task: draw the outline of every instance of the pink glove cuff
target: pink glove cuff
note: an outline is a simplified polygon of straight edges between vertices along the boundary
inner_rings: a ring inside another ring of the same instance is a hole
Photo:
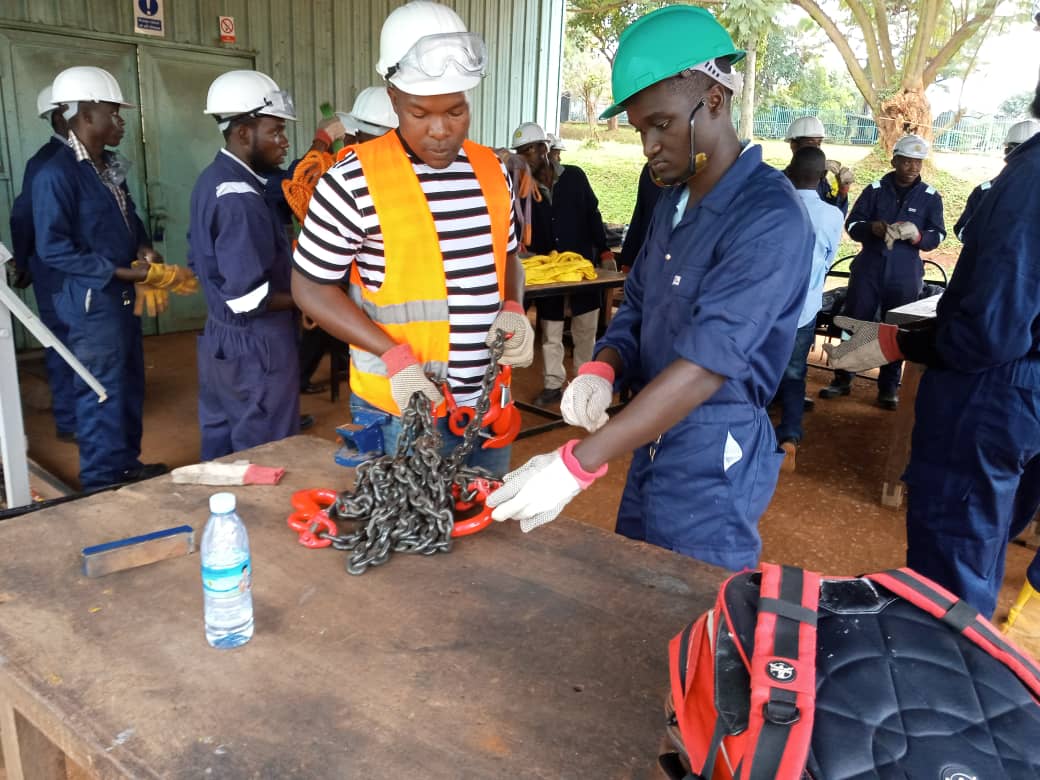
[[[331,147],[332,143],[332,138],[326,131],[322,129],[317,129],[314,135],[314,139],[323,142],[326,146]]]
[[[606,362],[593,360],[582,365],[578,372],[579,375],[594,375],[602,378],[612,385],[615,380],[615,373],[613,368]]]
[[[897,342],[898,326],[887,324],[880,324],[878,331],[878,343],[884,357],[890,362],[902,360],[904,356]]]
[[[500,311],[506,312],[510,312],[518,314],[522,316],[526,314],[525,310],[520,303],[512,300],[508,300],[503,303]]]
[[[242,480],[244,484],[270,485],[277,485],[287,469],[275,467],[267,467],[251,464],[247,469]]]
[[[569,441],[561,447],[560,452],[564,464],[577,481],[583,490],[588,488],[595,480],[607,473],[608,468],[608,464],[604,463],[601,467],[594,472],[588,472],[584,470],[573,453],[574,447],[578,444],[580,440],[574,439]]]
[[[386,366],[389,377],[392,377],[405,368],[411,365],[418,364],[418,360],[408,342],[397,345],[383,354],[381,357]]]

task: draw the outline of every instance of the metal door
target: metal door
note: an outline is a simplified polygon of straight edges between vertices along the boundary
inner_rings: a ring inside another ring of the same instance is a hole
[[[188,248],[187,239],[191,191],[197,178],[224,143],[214,118],[203,113],[209,84],[220,74],[230,70],[254,68],[249,57],[205,53],[141,44],[139,48],[140,83],[149,209],[147,220],[158,250],[163,253],[167,263],[186,264]],[[201,293],[190,297],[171,296],[169,310],[159,318],[159,328],[162,333],[201,328],[207,318],[205,302]]]
[[[14,197],[20,190],[26,161],[52,136],[49,125],[37,117],[36,97],[40,89],[51,82],[59,71],[75,65],[95,65],[108,70],[118,81],[127,102],[139,105],[135,45],[11,29],[0,28],[0,100],[4,108],[0,129],[7,152],[3,169],[9,172],[9,180],[0,182],[6,190],[0,202]],[[120,152],[133,162],[128,178],[129,189],[143,217],[146,207],[140,123],[136,109],[125,109],[126,133],[120,146]],[[20,348],[38,346],[37,342],[18,325],[16,343]],[[0,230],[5,242],[9,241],[8,210],[4,210],[3,226]],[[155,333],[155,324],[145,322],[145,333]],[[35,309],[35,302],[29,290],[26,299]]]

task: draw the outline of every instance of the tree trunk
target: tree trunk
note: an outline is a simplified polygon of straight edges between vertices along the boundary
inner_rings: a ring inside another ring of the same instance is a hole
[[[898,139],[907,134],[917,134],[930,141],[932,137],[932,119],[929,102],[922,88],[903,88],[894,95],[882,102],[879,111],[874,112],[879,131],[879,141],[889,155]]]
[[[752,139],[754,127],[754,112],[755,88],[758,44],[761,35],[755,37],[747,47],[745,62],[743,86],[740,101],[740,115],[738,135],[741,139]]]
[[[617,131],[619,124],[619,119],[616,115],[607,119],[607,129],[611,131]]]

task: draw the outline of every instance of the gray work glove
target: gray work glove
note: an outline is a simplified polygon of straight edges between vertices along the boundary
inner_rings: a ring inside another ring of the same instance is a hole
[[[588,361],[579,370],[579,374],[567,387],[562,396],[560,407],[563,418],[569,425],[580,426],[593,433],[610,421],[607,411],[613,396],[614,369],[604,361]]]
[[[535,335],[529,320],[522,306],[514,301],[506,301],[494,321],[485,340],[486,346],[491,347],[496,339],[498,330],[502,330],[507,335],[503,352],[498,362],[502,365],[508,365],[520,367],[527,367],[533,363]]]
[[[409,344],[400,344],[389,350],[381,356],[386,367],[391,387],[391,394],[401,413],[406,409],[414,393],[419,392],[423,394],[434,404],[440,404],[444,399],[443,395],[436,385],[428,378]]]

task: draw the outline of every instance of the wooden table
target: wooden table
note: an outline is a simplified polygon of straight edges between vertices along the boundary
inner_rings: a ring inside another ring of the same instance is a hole
[[[401,555],[357,578],[344,573],[345,553],[302,548],[285,524],[291,493],[306,486],[346,486],[351,475],[333,463],[331,443],[304,435],[246,452],[254,462],[290,468],[280,486],[236,487],[240,512],[251,534],[257,634],[238,650],[212,650],[204,640],[198,555],[182,557],[92,580],[79,575],[79,551],[83,546],[185,523],[200,531],[207,517],[207,497],[220,488],[173,485],[168,476],[0,523],[0,725],[8,779],[72,777],[357,778],[628,778],[653,776],[668,677],[667,642],[710,604],[725,572],[564,518],[524,536],[516,523],[503,523],[458,542],[452,554],[423,557]]]
[[[881,505],[897,508],[901,507],[904,491],[902,476],[908,462],[915,417],[915,407],[917,391],[925,368],[922,364],[905,361],[900,390],[900,401],[890,433],[888,450],[884,468],[881,495]],[[887,323],[898,325],[919,325],[934,320],[936,316],[936,308],[941,295],[936,295],[889,310],[885,318]]]
[[[536,299],[576,293],[581,293],[598,290],[603,291],[624,286],[627,275],[619,271],[597,269],[597,278],[592,280],[584,280],[573,282],[555,282],[525,286],[525,305]],[[550,409],[515,399],[514,404],[522,410],[548,418],[550,422],[527,427],[520,431],[517,438],[524,438],[565,426],[562,415]],[[599,326],[601,331],[608,325],[612,315],[612,307],[608,301],[600,309],[600,319]]]

